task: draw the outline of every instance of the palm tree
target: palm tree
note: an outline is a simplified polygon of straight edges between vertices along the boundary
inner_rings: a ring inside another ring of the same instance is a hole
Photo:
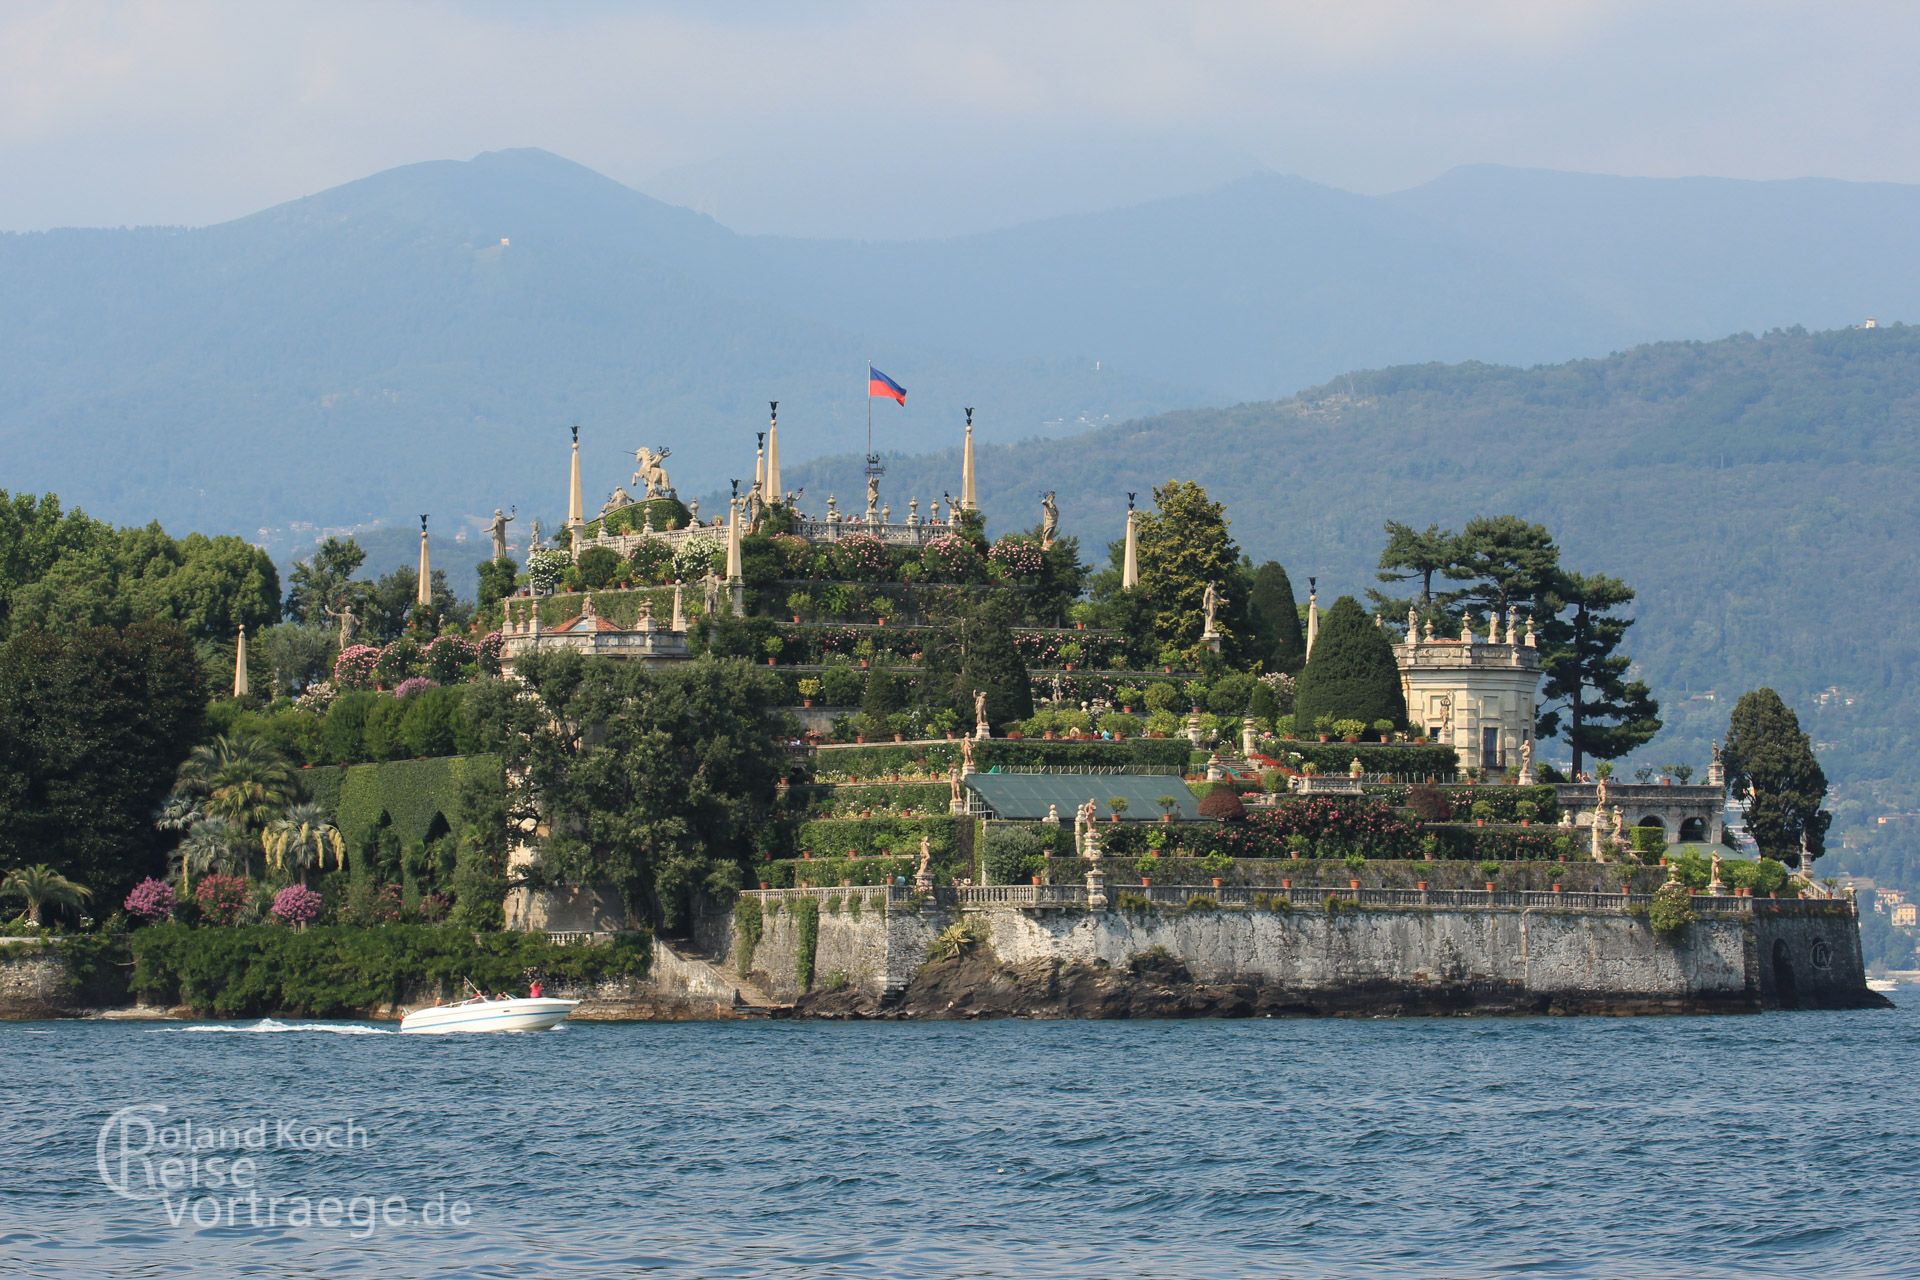
[[[235,838],[248,840],[291,802],[297,790],[294,771],[279,750],[260,738],[246,735],[219,736],[211,743],[195,747],[179,773],[179,791],[199,798],[207,814],[227,820],[235,829]]]
[[[0,883],[0,894],[24,897],[27,906],[20,918],[30,920],[36,925],[44,925],[43,914],[46,907],[76,907],[91,895],[91,891],[59,874],[45,863],[14,869]]]
[[[329,822],[319,806],[301,802],[290,807],[262,833],[262,842],[268,868],[279,874],[292,874],[304,886],[306,870],[311,866],[324,871],[330,858],[336,870],[344,865],[344,842],[338,830]]]
[[[194,825],[173,855],[173,860],[180,873],[180,897],[190,894],[193,874],[245,874],[245,856],[234,826],[223,817],[205,817]]]

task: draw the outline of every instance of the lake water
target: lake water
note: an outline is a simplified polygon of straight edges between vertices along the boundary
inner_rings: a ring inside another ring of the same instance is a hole
[[[0,1275],[15,1276],[751,1276],[1816,1276],[1920,1274],[1920,1207],[1913,1174],[1920,1145],[1920,1013],[1908,1010],[1712,1018],[933,1024],[578,1024],[530,1036],[410,1037],[359,1024],[0,1024],[0,1094],[11,1142],[0,1176]],[[165,1145],[225,1130],[266,1149],[201,1153],[252,1158],[251,1195],[201,1169],[201,1184],[138,1200],[166,1180]]]

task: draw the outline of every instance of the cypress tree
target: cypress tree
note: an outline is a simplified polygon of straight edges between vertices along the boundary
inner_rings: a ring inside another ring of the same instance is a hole
[[[979,601],[927,646],[925,661],[925,686],[958,714],[962,727],[970,729],[974,720],[974,690],[987,693],[987,713],[991,725],[1000,730],[1010,721],[1026,719],[1034,713],[1027,671],[1014,643],[1011,628],[1012,609],[1001,593]]]
[[[1321,619],[1313,652],[1298,678],[1295,705],[1296,723],[1304,733],[1319,716],[1368,722],[1385,719],[1403,727],[1407,713],[1390,642],[1352,596],[1341,596]]]
[[[1279,562],[1267,561],[1252,574],[1249,601],[1252,626],[1262,650],[1259,656],[1264,659],[1269,670],[1298,674],[1305,660],[1304,643],[1297,604],[1288,574]]]
[[[1796,715],[1770,687],[1743,694],[1732,712],[1724,757],[1728,781],[1736,799],[1744,802],[1748,826],[1761,853],[1792,866],[1797,862],[1803,837],[1809,854],[1816,858],[1824,852],[1824,836],[1833,815],[1821,808],[1828,782]]]
[[[889,717],[905,709],[905,700],[898,681],[893,672],[885,666],[874,666],[870,671],[862,705],[862,717],[866,733],[880,739],[891,731],[888,723]]]

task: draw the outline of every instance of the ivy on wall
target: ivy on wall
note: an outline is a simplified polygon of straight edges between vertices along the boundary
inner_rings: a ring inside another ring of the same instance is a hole
[[[504,787],[501,757],[485,754],[343,766],[323,766],[300,772],[310,796],[331,818],[350,848],[361,846],[372,837],[384,813],[394,836],[406,844],[428,839],[436,817],[443,818],[451,831],[460,821],[459,793],[468,778],[488,780]]]

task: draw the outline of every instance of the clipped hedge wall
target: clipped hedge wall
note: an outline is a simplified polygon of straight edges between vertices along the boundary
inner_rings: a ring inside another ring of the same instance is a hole
[[[917,866],[917,854],[911,857],[811,858],[778,859],[761,863],[756,875],[771,888],[818,887],[834,887],[846,882],[856,886],[881,886],[891,883],[897,876],[905,876],[911,881]]]
[[[974,768],[1091,765],[1118,767],[1153,765],[1186,768],[1192,750],[1185,739],[1134,739],[1117,742],[1076,742],[993,739],[974,743]],[[961,743],[952,741],[822,748],[814,758],[814,773],[818,779],[881,778],[895,774],[945,774],[952,763],[961,760]]]
[[[922,836],[928,838],[934,868],[967,866],[972,863],[975,819],[944,815],[922,818],[877,817],[868,819],[818,819],[801,822],[795,830],[795,852],[811,853],[814,859],[845,858],[850,849],[864,855],[886,854],[911,857],[916,863]]]
[[[1449,859],[1513,861],[1548,860],[1577,857],[1579,850],[1573,831],[1554,826],[1525,828],[1511,825],[1475,825],[1429,824],[1423,829],[1436,858]]]
[[[467,778],[486,779],[504,788],[503,764],[498,755],[473,755],[343,766],[325,766],[302,770],[300,776],[311,798],[331,817],[350,849],[364,843],[374,830],[383,811],[388,815],[394,834],[405,843],[426,840],[436,815],[444,817],[450,829],[459,823],[459,792]]]
[[[1437,744],[1409,744],[1357,743],[1284,740],[1278,744],[1277,759],[1296,764],[1313,763],[1322,775],[1346,774],[1356,756],[1367,773],[1393,775],[1413,779],[1439,778],[1451,779],[1459,768],[1455,748]],[[1297,762],[1290,758],[1295,755],[1301,757]]]
[[[1473,820],[1472,806],[1481,801],[1490,806],[1490,821],[1519,822],[1516,806],[1524,801],[1533,803],[1536,811],[1529,818],[1534,825],[1552,825],[1558,822],[1560,810],[1556,789],[1549,783],[1525,786],[1494,784],[1446,784],[1434,788],[1451,803],[1453,819],[1463,821]],[[1367,787],[1365,794],[1382,798],[1398,807],[1408,804],[1409,785]]]
[[[151,999],[188,1005],[199,1013],[232,1018],[284,1014],[325,1017],[363,1015],[417,993],[419,982],[435,984],[443,995],[457,994],[465,977],[490,991],[522,987],[530,970],[549,980],[594,981],[617,976],[645,976],[652,961],[652,936],[644,931],[619,936],[608,945],[558,947],[538,933],[478,933],[454,927],[395,925],[372,928],[322,925],[298,932],[279,925],[197,929],[176,923],[138,929],[128,939],[134,960],[130,989]]]
[[[948,812],[950,791],[946,783],[865,783],[853,786],[800,785],[788,791],[788,808],[806,817],[853,817],[866,809],[890,816],[910,808],[919,816],[939,815]]]

